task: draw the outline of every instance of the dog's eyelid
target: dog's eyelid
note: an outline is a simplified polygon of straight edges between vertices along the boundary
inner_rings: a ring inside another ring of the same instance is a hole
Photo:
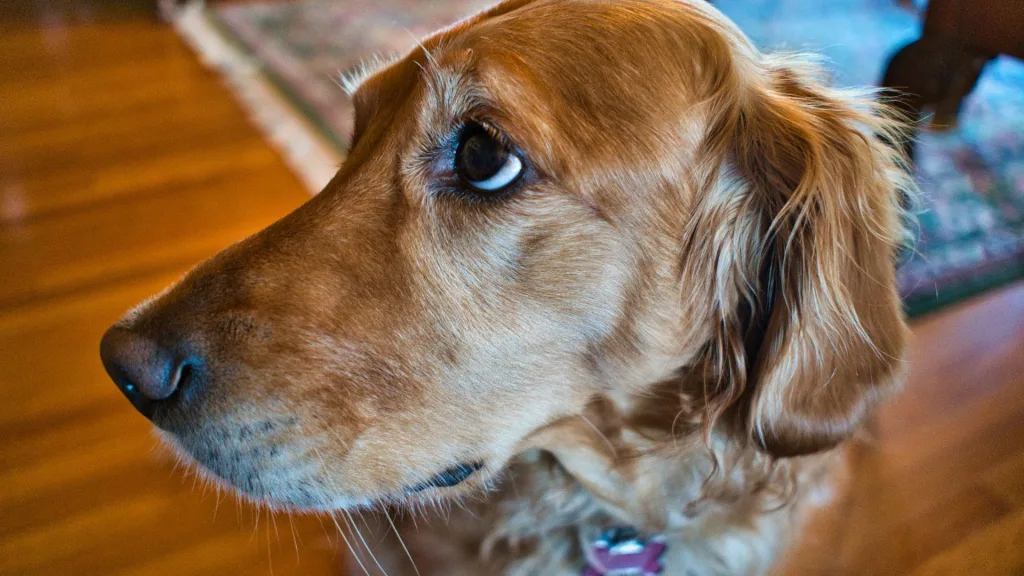
[[[467,126],[473,124],[477,125],[484,129],[488,134],[513,154],[515,155],[525,164],[529,161],[528,156],[525,151],[510,134],[510,131],[501,127],[501,122],[497,121],[491,115],[473,115],[467,117],[457,124],[455,132],[456,136]]]
[[[497,128],[493,121],[486,119],[476,119],[469,122],[474,122],[484,129],[490,136],[505,145],[509,144],[506,132]]]
[[[471,124],[476,124],[483,128],[494,138],[511,147],[515,147],[515,143],[511,137],[514,132],[508,124],[506,116],[495,103],[485,97],[475,97],[469,105],[454,117],[451,127],[455,132]]]

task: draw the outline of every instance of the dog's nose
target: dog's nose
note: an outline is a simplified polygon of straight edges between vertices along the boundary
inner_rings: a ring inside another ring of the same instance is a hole
[[[102,338],[100,345],[100,351],[102,362],[107,372],[123,393],[138,411],[148,418],[152,418],[157,405],[170,399],[182,384],[182,379],[189,366],[188,362],[177,360],[172,352],[162,347],[152,340],[128,329],[115,326],[109,329]]]

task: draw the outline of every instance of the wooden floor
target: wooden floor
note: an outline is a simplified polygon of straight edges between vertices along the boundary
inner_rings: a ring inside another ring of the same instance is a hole
[[[101,332],[128,307],[170,282],[192,263],[271,222],[306,198],[299,183],[247,122],[231,98],[168,29],[138,10],[110,7],[94,2],[15,3],[0,8],[0,574],[276,575],[332,573],[339,547],[336,529],[313,518],[275,518],[205,493],[155,449],[148,423],[136,414],[105,376],[96,353]],[[1024,574],[1024,283],[917,322],[909,390],[879,418],[877,443],[850,451],[855,471],[849,492],[818,519],[787,574]]]

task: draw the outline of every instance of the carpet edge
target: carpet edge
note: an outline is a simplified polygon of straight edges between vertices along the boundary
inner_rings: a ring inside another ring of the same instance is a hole
[[[259,63],[226,39],[211,20],[203,2],[192,0],[166,14],[174,30],[196,54],[205,66],[218,74],[225,85],[242,107],[249,119],[281,155],[289,166],[297,175],[311,194],[319,192],[334,175],[343,159],[342,154],[319,134],[306,118],[295,111],[266,77]]]

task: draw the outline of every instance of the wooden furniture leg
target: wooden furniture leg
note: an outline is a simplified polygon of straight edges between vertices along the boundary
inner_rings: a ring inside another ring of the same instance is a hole
[[[900,96],[893,101],[893,106],[903,119],[909,121],[913,131],[925,108],[930,108],[934,115],[930,123],[937,128],[954,126],[964,98],[973,90],[986,63],[991,60],[992,56],[962,45],[951,39],[924,36],[896,52],[887,66],[881,85],[899,92]],[[913,132],[900,144],[908,160],[913,158]]]
[[[929,108],[934,112],[933,124],[937,126],[954,125],[963,100],[974,88],[986,63],[1001,53],[1024,59],[1024,3],[1019,0],[930,0],[925,14],[922,37],[897,51],[888,64],[881,85],[895,90],[905,95],[894,103],[897,110],[906,119],[916,122],[924,109]],[[911,138],[901,144],[908,158],[912,158],[913,146]]]

